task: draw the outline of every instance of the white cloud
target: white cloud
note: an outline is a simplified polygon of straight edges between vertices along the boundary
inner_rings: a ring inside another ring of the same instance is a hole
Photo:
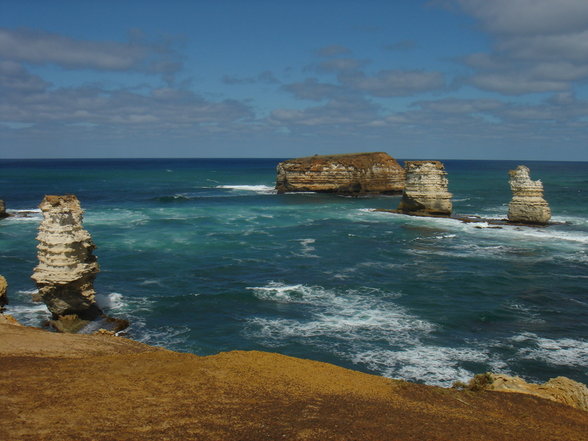
[[[330,45],[317,50],[317,55],[324,57],[329,57],[348,54],[352,52],[349,48],[339,45]]]
[[[272,84],[276,84],[280,81],[275,77],[273,73],[269,71],[264,71],[254,77],[241,77],[229,75],[225,75],[221,78],[224,84],[233,85],[254,84],[259,83]]]
[[[484,28],[493,33],[511,35],[543,35],[567,33],[574,33],[580,30],[584,30],[588,21],[588,3],[584,0],[457,0],[465,11],[481,20]]]
[[[21,29],[16,30],[0,28],[0,56],[8,60],[36,64],[54,64],[67,69],[91,69],[109,71],[127,71],[131,70],[148,72],[169,74],[179,70],[180,66],[171,50],[163,45],[148,44],[143,42],[134,42],[92,41],[75,39],[44,31]]]
[[[340,79],[345,85],[378,97],[409,96],[428,91],[437,90],[441,89],[445,87],[445,82],[443,74],[439,72],[413,71],[400,70],[382,70],[370,76],[360,72],[356,72],[348,75],[341,75]]]
[[[44,91],[49,84],[39,77],[28,73],[19,63],[12,61],[0,61],[0,94],[5,98],[13,94],[26,92],[28,93]]]
[[[465,58],[466,64],[473,68],[474,72],[468,82],[479,88],[512,95],[518,95],[531,93],[569,90],[582,81],[588,80],[588,1],[584,0],[457,0],[464,10],[480,20],[482,27],[490,33],[494,40],[494,47],[490,54],[474,54]]]
[[[0,62],[0,92],[3,97],[0,103],[0,121],[5,121],[32,124],[57,123],[62,125],[81,123],[97,126],[144,126],[149,123],[151,129],[177,127],[198,127],[204,124],[230,125],[244,119],[253,118],[253,112],[249,106],[234,100],[210,101],[190,91],[168,87],[152,89],[148,93],[140,94],[123,89],[107,90],[94,86],[71,88],[52,89],[48,83],[29,73],[18,62]]]
[[[297,98],[318,101],[339,96],[344,95],[345,91],[338,85],[320,82],[315,78],[308,78],[301,82],[288,84],[281,87],[285,90],[293,94]]]
[[[337,73],[357,70],[358,69],[368,63],[364,60],[360,60],[352,58],[334,58],[321,62],[316,66],[316,70],[320,72],[333,72]]]
[[[343,132],[353,132],[359,126],[367,124],[374,120],[378,119],[379,107],[372,103],[362,98],[356,97],[341,97],[329,101],[323,105],[311,107],[301,110],[279,109],[274,110],[271,114],[270,121],[273,125],[280,124],[288,126],[288,128],[295,130],[296,126],[312,126],[321,131],[336,128],[340,130],[339,135]]]
[[[406,51],[411,50],[417,47],[417,43],[411,40],[403,40],[384,46],[384,49],[392,51]]]

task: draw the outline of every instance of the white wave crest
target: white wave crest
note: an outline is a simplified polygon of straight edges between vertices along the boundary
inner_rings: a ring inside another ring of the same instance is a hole
[[[37,208],[31,209],[9,209],[5,211],[11,216],[6,219],[10,222],[39,222],[43,218],[41,210]]]
[[[96,294],[96,302],[100,308],[110,310],[117,310],[122,309],[128,305],[123,297],[121,293],[114,292],[109,294]]]
[[[312,253],[316,250],[313,244],[317,241],[313,238],[306,238],[304,239],[300,239],[296,240],[301,244],[301,251],[297,255],[304,257],[312,258],[316,258],[320,257]]]
[[[490,363],[490,358],[487,352],[479,349],[471,348],[453,348],[437,346],[420,345],[396,351],[374,348],[368,351],[360,352],[353,356],[353,361],[358,364],[365,364],[369,369],[379,372],[384,376],[443,386],[449,386],[456,381],[466,381],[476,374],[460,366],[462,362]]]
[[[28,326],[40,326],[41,323],[49,318],[50,314],[45,304],[41,303],[32,302],[31,296],[32,296],[38,293],[38,289],[32,289],[28,290],[18,290],[15,295],[24,301],[24,303],[14,305],[12,302],[7,305],[6,313],[14,316],[21,324]]]
[[[227,189],[237,191],[249,191],[254,192],[260,194],[273,194],[277,193],[274,187],[269,186],[265,185],[217,185],[215,188]]]
[[[568,338],[554,339],[543,338],[531,333],[525,333],[510,339],[515,342],[523,342],[528,346],[519,350],[519,354],[520,358],[541,361],[552,365],[573,366],[588,366],[588,341]],[[530,341],[533,345],[528,345]]]
[[[32,213],[38,213],[38,214],[42,213],[41,209],[37,208],[33,208],[29,209],[11,209],[7,210],[7,212],[16,214],[20,214],[25,213],[23,214]]]
[[[258,299],[277,303],[307,305],[311,306],[305,316],[301,318],[280,317],[276,318],[257,317],[249,319],[247,326],[247,332],[270,346],[278,346],[292,339],[331,351],[335,350],[325,340],[331,340],[339,345],[337,352],[350,359],[363,347],[379,347],[383,341],[391,345],[402,346],[417,344],[421,336],[427,335],[436,328],[433,324],[409,314],[404,308],[391,302],[389,297],[398,297],[394,294],[386,294],[374,289],[335,291],[316,286],[296,285],[288,285],[272,282],[266,286],[249,288]]]

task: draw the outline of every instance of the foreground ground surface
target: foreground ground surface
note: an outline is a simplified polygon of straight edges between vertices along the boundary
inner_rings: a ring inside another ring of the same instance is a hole
[[[408,383],[364,374],[321,363],[262,352],[232,352],[206,357],[171,352],[117,337],[55,334],[32,328],[0,324],[0,440],[60,440],[212,440],[216,441],[247,440],[492,440],[585,440],[588,433],[588,412],[527,395],[493,392],[466,392]]]

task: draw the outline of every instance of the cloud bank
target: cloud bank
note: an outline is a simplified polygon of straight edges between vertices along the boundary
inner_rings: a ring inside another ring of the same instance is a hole
[[[185,49],[179,50],[168,42],[136,33],[126,41],[86,40],[40,30],[0,28],[0,139],[7,155],[17,156],[24,146],[35,145],[39,152],[48,143],[57,151],[62,145],[80,142],[110,146],[104,156],[117,156],[122,149],[132,148],[132,156],[141,156],[146,143],[177,146],[177,154],[229,156],[289,156],[321,152],[384,150],[401,157],[517,157],[587,159],[585,147],[588,136],[588,3],[584,0],[456,0],[449,3],[472,19],[475,30],[487,36],[487,49],[462,54],[450,63],[415,66],[399,61],[403,55],[429,49],[422,43],[406,38],[387,44],[374,40],[368,56],[339,41],[308,49],[306,62],[291,66],[267,65],[257,73],[245,75],[240,72],[218,72],[214,79],[223,90],[210,93],[184,65]],[[82,72],[93,80],[80,85],[55,85],[43,72],[46,65],[65,72]],[[135,84],[123,86],[99,80],[104,75],[136,76]]]

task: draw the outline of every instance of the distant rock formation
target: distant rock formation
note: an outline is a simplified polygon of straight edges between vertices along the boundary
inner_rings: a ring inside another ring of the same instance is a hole
[[[439,161],[405,161],[406,179],[405,186],[401,201],[398,207],[397,211],[408,214],[422,215],[427,216],[447,216],[451,215],[452,209],[452,204],[451,200],[452,194],[448,192],[448,182],[443,164]]]
[[[2,201],[0,198],[0,219],[4,218],[9,216],[9,215],[6,211],[5,203],[3,199]]]
[[[8,299],[7,295],[8,285],[6,279],[1,274],[0,276],[0,312],[4,312],[4,306],[8,304]]]
[[[543,197],[543,186],[540,180],[532,181],[529,174],[530,171],[528,167],[519,165],[515,170],[509,170],[509,182],[513,197],[509,205],[508,216],[508,220],[514,223],[535,224],[546,225],[551,218],[551,211],[548,204]]]
[[[538,384],[528,383],[519,377],[512,377],[507,375],[490,373],[476,375],[468,384],[457,383],[456,386],[475,391],[484,390],[489,390],[501,392],[508,392],[528,394],[565,404],[569,406],[588,411],[588,388],[583,384],[572,380],[566,377],[559,377],[553,378],[542,384]]]
[[[403,190],[405,174],[403,168],[391,157],[387,154],[382,152],[365,153],[313,156],[293,159],[279,163],[277,169],[276,189],[278,193],[291,192],[324,192],[356,195],[364,193],[389,194],[398,194]]]
[[[82,226],[82,218],[83,212],[76,196],[72,195],[46,196],[39,206],[43,214],[44,218],[39,227],[39,232],[37,236],[39,265],[35,268],[32,277],[36,283],[41,297],[52,314],[51,324],[57,329],[63,332],[78,332],[92,321],[106,320],[113,323],[116,319],[107,319],[96,303],[93,283],[99,268],[96,257],[92,254],[95,247],[90,235]]]

